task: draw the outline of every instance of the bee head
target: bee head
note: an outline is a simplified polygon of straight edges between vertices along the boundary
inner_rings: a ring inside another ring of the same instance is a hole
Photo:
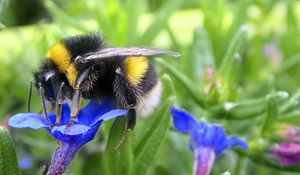
[[[68,38],[65,39],[53,45],[49,50],[47,56],[48,60],[52,62],[56,67],[59,73],[64,73],[69,83],[74,89],[76,81],[78,77],[81,72],[82,71],[78,69],[83,69],[88,67],[88,65],[82,65],[78,66],[75,61],[75,60],[78,56],[82,56],[90,52],[92,52],[98,50],[104,46],[103,42],[101,37],[95,34],[91,34],[87,35],[81,35]]]
[[[54,70],[50,70],[48,71],[44,69],[40,69],[40,70],[34,73],[33,84],[39,91],[40,95],[44,97],[47,100],[51,102],[54,102],[55,100],[55,87],[53,81],[53,77],[56,76],[57,72]]]

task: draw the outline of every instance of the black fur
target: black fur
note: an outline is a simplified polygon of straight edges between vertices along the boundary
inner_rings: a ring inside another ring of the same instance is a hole
[[[75,61],[74,60],[77,56],[81,55],[81,56],[89,52],[93,52],[105,47],[102,37],[96,34],[92,33],[93,34],[84,35],[80,35],[72,37],[62,40],[62,41],[69,51],[71,55],[71,61]]]

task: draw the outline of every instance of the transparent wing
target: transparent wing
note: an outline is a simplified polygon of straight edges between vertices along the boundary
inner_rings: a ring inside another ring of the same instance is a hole
[[[156,49],[152,48],[134,47],[114,47],[112,48],[105,48],[101,50],[95,52],[91,52],[86,55],[85,56],[76,58],[77,62],[78,61],[86,62],[92,60],[96,60],[114,57],[118,56],[122,57],[123,56],[147,56],[168,55],[172,56],[173,57],[178,57],[181,55],[177,52],[176,52],[165,50]]]

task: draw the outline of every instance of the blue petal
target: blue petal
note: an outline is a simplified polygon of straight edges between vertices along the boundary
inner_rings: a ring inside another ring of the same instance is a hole
[[[112,110],[106,113],[99,117],[93,122],[92,126],[96,123],[100,121],[100,120],[107,121],[113,119],[117,117],[122,116],[128,113],[128,110],[124,110],[119,109],[115,110]]]
[[[111,110],[115,109],[115,104],[110,101],[106,100],[104,100],[98,103],[93,101],[91,101],[82,109],[80,111],[78,115],[78,119],[80,124],[87,125],[91,125],[91,123],[95,123],[94,120],[95,122],[98,118],[99,117],[108,112]]]
[[[53,132],[51,132],[51,135],[58,140],[62,142],[72,143],[76,145],[78,148],[82,145],[88,142],[93,139],[98,129],[102,122],[102,120],[100,121],[92,127],[89,127],[88,131],[84,126],[79,126],[74,128],[73,133],[72,132],[68,131],[66,131],[63,134],[65,127],[60,128],[62,129],[57,130],[53,130]],[[84,129],[81,131],[80,127]],[[79,134],[75,135],[77,131]],[[71,128],[73,127],[70,127],[71,131],[72,130]],[[73,135],[71,134],[75,134]],[[84,131],[86,132],[83,132]]]
[[[244,149],[245,150],[249,149],[248,148],[248,146],[246,142],[242,140],[235,136],[231,136],[227,138],[227,147],[228,149],[234,147],[238,146]]]
[[[214,148],[215,154],[217,155],[221,154],[224,150],[226,150],[228,145],[227,144],[227,140],[226,135],[224,129],[222,129],[222,133],[219,133],[216,138],[216,142]]]
[[[203,145],[204,141],[204,136],[206,133],[207,126],[203,123],[201,122],[197,122],[192,129],[192,131],[190,133],[190,146],[192,149],[192,150],[196,148],[200,145]]]
[[[52,133],[55,133],[57,131],[67,136],[74,135],[83,134],[87,132],[90,128],[90,127],[83,125],[77,124],[72,125],[71,127],[67,128],[67,125],[57,126],[53,127],[51,130]]]
[[[49,124],[44,115],[31,113],[20,113],[13,116],[9,119],[8,123],[11,127],[20,128],[27,128],[38,129],[46,127],[49,127]],[[54,114],[52,113],[48,113],[50,118],[54,117]]]
[[[62,115],[61,113],[62,118],[60,123],[58,124],[61,125],[67,125],[70,121],[70,108],[68,104],[69,103],[64,103],[62,106]]]
[[[214,141],[216,140],[214,140],[216,137],[218,133],[218,129],[219,130],[217,126],[215,125],[207,125],[205,131],[204,135],[202,136],[203,138],[203,145],[206,146],[214,146]]]
[[[195,118],[187,112],[182,110],[177,109],[173,107],[171,107],[171,114],[173,118],[173,122],[176,129],[180,132],[184,133],[188,133],[194,125],[197,122]]]

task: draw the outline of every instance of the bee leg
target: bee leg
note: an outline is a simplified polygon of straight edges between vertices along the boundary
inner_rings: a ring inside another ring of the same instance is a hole
[[[80,106],[80,101],[81,95],[79,89],[77,88],[74,93],[73,95],[71,107],[71,112],[69,124],[68,123],[67,128],[73,125],[75,119],[78,114]]]
[[[75,90],[72,98],[71,111],[70,121],[68,125],[66,126],[68,127],[72,126],[77,115],[78,115],[80,107],[80,98],[81,100],[80,86],[85,79],[89,72],[90,68],[80,74],[76,81]]]
[[[128,132],[133,130],[135,126],[136,120],[136,112],[134,108],[131,108],[131,110],[130,108],[126,117],[126,129],[125,133],[126,131]]]
[[[123,144],[127,137],[130,132],[131,131],[133,130],[136,122],[136,113],[135,109],[131,108],[131,110],[130,108],[126,117],[126,121],[125,130],[122,137],[119,142],[118,145],[113,149],[119,149],[122,144]]]
[[[65,83],[63,82],[62,82],[60,87],[59,88],[57,95],[55,107],[56,119],[55,123],[52,126],[51,124],[51,128],[58,125],[61,121],[62,115],[61,117],[62,111],[62,106],[64,99],[64,97],[62,93],[62,89]]]
[[[32,94],[33,80],[31,80],[30,83],[29,91],[28,98],[28,112],[31,112],[31,98]]]
[[[42,101],[43,109],[44,114],[48,122],[49,124],[50,122],[50,120],[48,116],[46,105],[44,94],[44,90],[41,84],[39,82],[39,93]]]
[[[114,90],[115,88],[117,98],[119,99],[123,99],[125,102],[127,106],[129,106],[130,109],[128,115],[127,114],[126,130],[133,130],[135,125],[135,120],[136,114],[135,116],[135,111],[134,107],[136,106],[137,101],[136,92],[135,94],[136,89],[128,82],[127,78],[126,78],[121,70],[121,68],[117,68],[116,71],[116,77],[114,85],[115,85]]]
[[[123,135],[119,143],[115,148],[116,149],[118,149],[122,144],[125,140],[130,131],[131,131],[134,129],[136,121],[136,112],[134,108],[137,100],[135,90],[132,86],[128,81],[121,70],[121,68],[117,68],[116,70],[116,74],[114,86],[116,86],[114,88],[118,99],[123,99],[128,107],[129,105],[129,110],[127,115],[126,118],[125,130]]]

